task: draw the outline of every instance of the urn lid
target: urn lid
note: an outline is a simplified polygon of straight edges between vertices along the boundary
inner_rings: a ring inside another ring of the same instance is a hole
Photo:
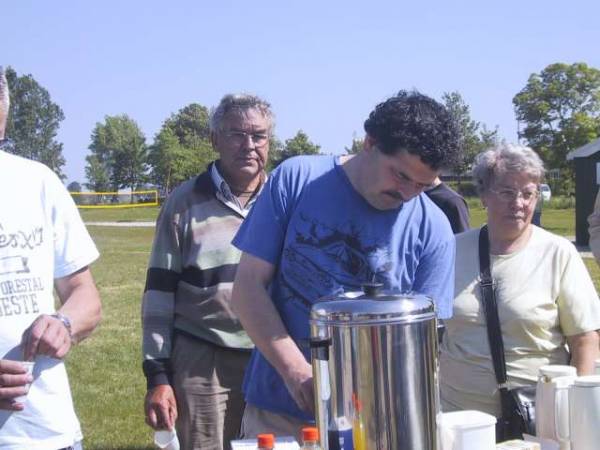
[[[362,286],[362,291],[348,292],[339,295],[322,298],[312,306],[311,315],[311,323],[316,323],[336,325],[368,325],[388,323],[405,323],[429,320],[435,317],[435,308],[432,299],[424,295],[413,293],[404,293],[384,289],[382,284],[370,283]]]

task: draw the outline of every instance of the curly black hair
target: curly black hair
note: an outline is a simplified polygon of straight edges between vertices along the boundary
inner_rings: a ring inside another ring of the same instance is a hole
[[[458,156],[460,146],[458,128],[451,115],[445,107],[433,99],[416,91],[408,91],[402,90],[396,95],[377,105],[364,124],[364,129],[369,136],[374,139],[380,151],[391,156],[404,150],[414,155],[418,155],[423,162],[435,170],[452,165]]]

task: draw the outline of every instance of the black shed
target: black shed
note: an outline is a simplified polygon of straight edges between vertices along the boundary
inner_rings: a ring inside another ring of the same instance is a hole
[[[576,245],[585,246],[589,244],[589,238],[587,218],[593,211],[596,196],[600,183],[600,138],[572,151],[567,154],[567,160],[574,160],[575,174],[576,214]]]

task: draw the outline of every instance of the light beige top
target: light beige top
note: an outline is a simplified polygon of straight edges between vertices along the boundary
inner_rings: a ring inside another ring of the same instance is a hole
[[[508,255],[491,255],[492,275],[497,284],[496,293],[505,349],[508,379],[512,386],[535,384],[539,366],[550,364],[566,364],[568,355],[565,349],[566,337],[600,328],[600,301],[586,267],[574,246],[567,240],[534,226],[531,238],[523,249]],[[440,365],[442,409],[448,411],[463,409],[474,409],[500,416],[499,398],[490,353],[479,287],[478,237],[479,228],[457,235],[456,278],[453,318],[446,321],[447,331],[441,347]]]

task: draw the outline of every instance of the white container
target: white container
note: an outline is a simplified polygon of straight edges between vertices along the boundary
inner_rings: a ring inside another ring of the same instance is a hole
[[[496,450],[541,450],[540,444],[535,442],[530,442],[522,440],[509,440],[511,441],[506,441],[502,443],[497,444]]]
[[[445,413],[441,414],[441,430],[442,450],[495,450],[496,446],[495,435],[495,431],[496,417],[479,411],[470,410]]]
[[[561,450],[569,450],[570,447],[568,439],[560,439],[559,436],[567,436],[569,433],[569,391],[576,378],[576,368],[571,366],[561,365],[547,365],[540,367],[536,391],[536,436],[546,439],[552,439],[561,443]]]
[[[290,436],[281,437],[276,435],[275,445],[274,450],[299,450],[300,446],[294,438]],[[231,440],[231,450],[257,450],[257,439],[245,439],[241,440]]]
[[[591,375],[577,378],[574,383],[569,394],[571,450],[598,450],[600,447],[600,375]]]
[[[595,362],[595,373],[596,375],[600,375],[600,359],[597,359]]]

